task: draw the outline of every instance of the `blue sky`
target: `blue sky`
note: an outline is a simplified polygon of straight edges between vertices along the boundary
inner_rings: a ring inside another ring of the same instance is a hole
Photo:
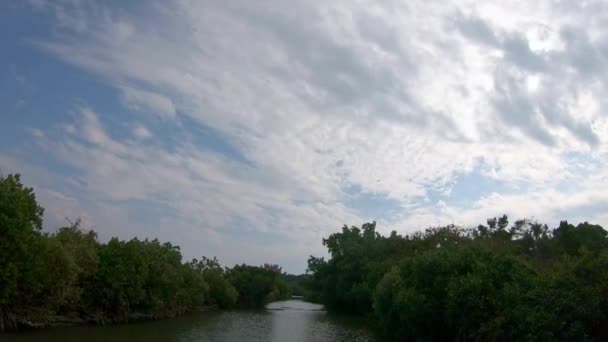
[[[321,239],[342,226],[377,220],[380,231],[405,233],[440,224],[474,225],[505,212],[513,218],[535,218],[554,225],[561,219],[608,224],[608,120],[605,97],[608,83],[608,5],[602,1],[568,2],[516,2],[342,1],[152,1],[140,2],[68,0],[32,0],[0,3],[0,103],[3,109],[0,130],[0,168],[4,174],[18,171],[34,189],[45,210],[45,229],[51,231],[78,216],[102,238],[156,237],[179,244],[185,257],[216,256],[225,264],[277,262],[292,273],[304,272],[308,255],[324,255]]]

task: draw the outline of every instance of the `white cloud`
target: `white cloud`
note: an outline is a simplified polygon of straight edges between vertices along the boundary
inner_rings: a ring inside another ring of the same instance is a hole
[[[123,99],[126,105],[131,109],[156,115],[164,119],[173,119],[176,115],[176,110],[173,101],[169,98],[160,94],[144,90],[141,90],[130,87],[122,87],[121,89],[123,93]]]
[[[35,187],[36,199],[39,203],[43,204],[45,209],[44,220],[45,229],[46,228],[52,231],[58,228],[70,225],[70,222],[75,222],[76,219],[80,218],[85,224],[92,221],[91,215],[87,211],[76,198],[71,197],[59,192],[42,187]],[[82,227],[86,229],[91,227]]]
[[[133,129],[133,134],[136,138],[144,140],[152,137],[152,133],[145,127],[141,125],[136,125]]]
[[[73,195],[85,200],[87,219],[86,223],[97,227],[106,238],[115,234],[127,239],[134,231],[140,236],[158,237],[188,246],[186,253],[191,257],[199,253],[213,253],[230,262],[242,262],[242,251],[222,249],[220,244],[228,227],[250,230],[262,234],[274,234],[279,238],[309,246],[317,242],[334,227],[338,227],[344,222],[359,222],[359,218],[340,203],[322,204],[316,197],[315,190],[302,187],[290,187],[286,175],[268,170],[260,170],[232,160],[214,152],[202,150],[186,141],[173,152],[151,141],[141,145],[138,140],[118,139],[111,137],[95,112],[88,108],[81,108],[72,125],[77,135],[61,137],[61,126],[56,134],[42,139],[40,147],[82,174],[75,182],[82,185]],[[129,220],[124,203],[140,201],[154,210],[155,222],[144,225]],[[76,215],[82,211],[49,199],[57,194],[43,196],[43,205],[51,204],[47,215],[53,223],[71,211]],[[215,242],[200,252],[193,241]],[[305,204],[293,203],[297,199],[307,199]],[[253,241],[250,245],[266,248]],[[128,231],[115,230],[124,226]],[[113,210],[120,210],[118,216]]]
[[[36,138],[40,138],[44,137],[44,132],[42,130],[35,128],[29,128],[28,131],[32,136]]]
[[[243,1],[211,2],[187,1],[159,2],[154,6],[116,11],[98,4],[54,9],[62,34],[35,45],[64,60],[100,77],[120,91],[126,108],[178,122],[177,111],[214,132],[244,156],[249,165],[212,150],[190,138],[194,127],[182,126],[178,144],[170,148],[148,138],[152,134],[143,126],[136,126],[131,133],[142,140],[121,139],[104,127],[103,114],[85,108],[76,123],[67,123],[73,134],[51,144],[54,155],[82,172],[82,180],[90,194],[111,202],[137,200],[156,202],[180,218],[183,240],[192,225],[204,227],[207,237],[226,243],[228,228],[240,224],[262,233],[277,232],[309,249],[324,233],[338,228],[342,223],[357,224],[363,214],[345,205],[349,187],[399,201],[407,212],[384,220],[414,227],[458,221],[469,224],[498,210],[552,220],[559,215],[574,215],[578,209],[602,201],[596,179],[584,169],[606,164],[608,121],[605,110],[608,33],[606,5],[600,1],[576,3],[546,1],[524,2],[332,1],[274,1],[263,4]],[[515,184],[522,194],[485,194],[465,207],[450,204],[451,189],[458,176],[474,171],[501,182]],[[568,156],[584,156],[581,166],[574,166]],[[578,189],[572,193],[558,189],[565,182]]]

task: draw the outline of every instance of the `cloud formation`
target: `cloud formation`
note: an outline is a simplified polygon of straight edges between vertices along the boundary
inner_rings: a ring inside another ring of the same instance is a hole
[[[579,3],[544,0],[532,3],[506,2],[352,1],[183,1],[137,4],[129,8],[111,8],[95,2],[35,2],[35,8],[53,18],[51,37],[25,37],[30,46],[92,75],[116,90],[124,116],[77,103],[70,122],[59,122],[35,137],[39,147],[75,172],[74,187],[59,191],[49,184],[49,196],[84,199],[85,210],[100,230],[125,235],[157,236],[184,244],[186,255],[195,256],[200,246],[232,262],[284,261],[289,270],[303,271],[306,255],[320,252],[320,238],[343,225],[376,218],[384,229],[404,231],[445,223],[473,224],[502,212],[554,222],[561,218],[584,218],[608,224],[602,213],[608,207],[606,174],[608,119],[604,111],[608,60],[608,7],[602,0]],[[451,190],[469,174],[478,177],[464,188],[476,198],[463,204]],[[480,186],[485,178],[495,180],[501,189]],[[381,217],[371,217],[371,201],[380,209]],[[115,231],[101,224],[121,225],[129,232]]]

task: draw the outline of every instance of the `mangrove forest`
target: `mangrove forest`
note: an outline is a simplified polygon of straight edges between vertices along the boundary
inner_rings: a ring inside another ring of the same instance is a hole
[[[321,240],[327,251],[327,257],[309,257],[306,275],[288,275],[276,264],[223,266],[214,258],[201,258],[183,262],[179,247],[167,242],[136,238],[126,241],[115,238],[100,243],[94,231],[83,229],[79,220],[52,232],[42,231],[43,208],[37,203],[33,189],[25,186],[17,174],[0,177],[0,331],[42,326],[58,322],[106,324],[176,316],[188,312],[210,308],[260,308],[270,302],[296,295],[324,306],[329,311],[359,316],[382,338],[399,341],[468,340],[498,341],[517,340],[549,341],[560,340],[608,340],[608,233],[600,226],[585,222],[575,225],[563,220],[555,228],[534,220],[523,219],[512,221],[505,215],[490,219],[473,229],[451,225],[433,228],[403,236],[394,231],[385,237],[377,231],[375,222],[344,228]]]

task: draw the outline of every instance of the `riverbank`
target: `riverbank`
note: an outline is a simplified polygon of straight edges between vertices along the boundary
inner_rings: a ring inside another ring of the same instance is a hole
[[[263,342],[348,341],[361,342],[374,341],[375,339],[363,325],[341,317],[329,314],[319,305],[300,301],[289,300],[270,303],[268,307],[279,307],[283,310],[241,310],[237,309],[225,310],[212,310],[205,312],[187,314],[174,318],[114,325],[85,325],[47,328],[0,335],[2,342],[93,342],[98,341],[131,342],[135,341],[158,342],[174,341],[189,342],[229,342],[240,341]]]
[[[330,258],[309,258],[310,291],[325,304],[328,310],[354,313],[369,319],[385,337],[394,340],[588,340],[607,341],[608,335],[608,232],[600,226],[584,222],[574,225],[562,220],[555,229],[535,221],[517,220],[510,226],[508,217],[504,215],[470,229],[451,226],[430,228],[422,232],[402,236],[393,231],[388,237],[377,233],[375,221],[358,227],[347,227],[323,240]]]
[[[261,308],[267,302],[288,297],[290,289],[282,278],[282,267],[272,264],[257,266],[242,264],[231,268],[221,265],[217,259],[204,257],[187,261],[183,260],[179,246],[153,239],[141,239],[121,240],[115,237],[107,241],[99,241],[94,230],[81,229],[79,220],[52,233],[41,232],[44,208],[38,205],[33,189],[23,185],[19,175],[0,176],[0,275],[0,331],[55,325],[90,324],[108,324],[171,317],[211,305],[223,308]]]
[[[203,313],[211,311],[217,311],[221,309],[216,305],[207,305],[189,311],[172,313],[163,315],[142,313],[130,313],[127,318],[110,318],[99,315],[95,316],[91,315],[86,316],[70,315],[55,315],[46,317],[43,319],[19,319],[16,323],[16,329],[6,329],[9,331],[15,332],[39,329],[78,326],[101,326],[123,324],[161,320],[174,318],[190,314],[194,314]]]

